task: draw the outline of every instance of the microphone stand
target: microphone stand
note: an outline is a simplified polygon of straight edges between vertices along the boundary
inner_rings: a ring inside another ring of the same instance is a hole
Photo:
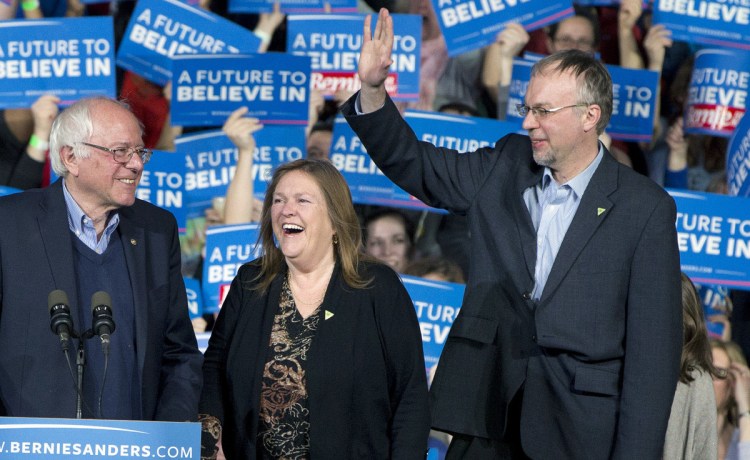
[[[94,336],[93,331],[90,329],[79,335],[77,355],[76,361],[77,367],[77,385],[76,416],[77,419],[82,419],[83,397],[82,398],[85,360],[84,340],[92,338]]]
[[[82,419],[82,403],[83,377],[85,361],[85,353],[82,339],[78,341],[79,345],[78,346],[77,357],[76,361],[77,365],[77,387],[78,385],[76,408],[76,419]]]

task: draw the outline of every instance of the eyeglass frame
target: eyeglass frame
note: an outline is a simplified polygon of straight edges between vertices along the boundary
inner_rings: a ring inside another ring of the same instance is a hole
[[[153,150],[143,147],[120,147],[113,149],[86,142],[80,141],[77,143],[100,150],[101,151],[111,154],[113,159],[116,163],[125,165],[125,164],[129,163],[133,156],[137,153],[139,158],[144,165],[148,163],[153,154]],[[119,161],[116,152],[119,150],[125,150],[128,152],[122,157],[127,156],[126,161]]]
[[[517,113],[520,117],[525,118],[530,112],[534,117],[536,119],[543,119],[550,115],[558,112],[563,109],[577,107],[585,107],[591,104],[578,103],[576,104],[547,109],[543,107],[531,107],[527,105],[523,104],[516,104],[516,109]]]

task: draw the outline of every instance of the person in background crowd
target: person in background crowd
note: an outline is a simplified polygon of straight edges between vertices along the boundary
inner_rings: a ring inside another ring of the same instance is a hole
[[[716,402],[718,437],[718,459],[723,460],[745,460],[750,459],[750,373],[745,356],[739,346],[731,341],[710,340],[714,367],[728,374],[726,378],[714,378],[714,387]]]
[[[125,105],[112,99],[99,97],[79,100],[57,116],[50,130],[50,156],[53,168],[61,178],[47,188],[0,197],[0,305],[0,343],[4,351],[0,359],[0,414],[18,417],[72,417],[144,420],[183,421],[196,420],[200,387],[202,358],[189,320],[185,288],[180,271],[180,251],[175,218],[169,212],[135,198],[136,188],[152,152],[143,146],[141,125]],[[105,291],[111,296],[114,322],[108,354],[97,336],[90,340],[66,338],[59,328],[50,332],[50,310],[43,308],[53,290],[63,290],[69,297],[56,299],[69,307],[68,330],[73,338],[92,327],[91,303],[94,292]],[[81,394],[83,403],[82,414],[77,414],[77,391],[70,370],[77,342],[85,354],[86,365]]]
[[[425,457],[429,427],[427,388],[419,326],[413,304],[396,274],[389,267],[361,257],[361,234],[348,186],[339,171],[328,161],[303,159],[282,165],[275,171],[264,200],[260,236],[264,254],[261,258],[243,265],[232,283],[216,323],[205,355],[204,384],[199,413],[204,427],[203,457],[212,457],[219,437],[227,458],[374,458],[413,459]]]
[[[44,171],[49,145],[50,132],[53,121],[59,112],[58,105],[60,100],[57,96],[49,95],[42,95],[33,104],[30,109],[4,109],[0,118],[0,184],[25,190],[42,186],[44,181]]]
[[[365,252],[369,255],[388,265],[400,274],[412,260],[414,252],[414,226],[411,220],[402,212],[395,208],[380,208],[368,214],[364,221],[364,232]]]
[[[606,69],[592,54],[576,50],[561,51],[535,63],[523,104],[517,107],[529,136],[510,134],[498,140],[494,146],[463,154],[419,141],[398,112],[385,89],[394,38],[392,17],[382,9],[374,33],[366,17],[358,72],[363,87],[341,110],[379,169],[397,185],[426,204],[468,216],[472,238],[471,261],[464,302],[445,345],[431,390],[433,428],[454,434],[447,458],[578,458],[583,452],[594,458],[658,458],[662,454],[669,413],[679,372],[682,337],[679,253],[675,228],[676,210],[673,198],[646,178],[617,163],[598,140],[613,111],[612,81]]]
[[[419,259],[409,264],[406,268],[403,273],[407,275],[416,276],[435,281],[442,281],[465,284],[465,279],[461,269],[457,264],[445,258],[437,256],[432,256]]]
[[[704,460],[716,459],[717,453],[716,407],[712,380],[726,377],[714,366],[701,303],[695,287],[689,278],[683,272],[682,277],[683,333],[684,341],[681,362],[680,378],[672,405],[666,436],[663,459]]]

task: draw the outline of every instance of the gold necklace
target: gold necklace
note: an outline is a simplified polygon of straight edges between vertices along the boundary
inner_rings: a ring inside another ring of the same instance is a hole
[[[289,270],[287,277],[287,281],[293,298],[295,303],[299,303],[303,305],[310,306],[316,306],[321,304],[325,296],[325,289],[322,296],[316,300],[309,302],[302,299],[299,295],[295,293],[291,276],[291,272]]]

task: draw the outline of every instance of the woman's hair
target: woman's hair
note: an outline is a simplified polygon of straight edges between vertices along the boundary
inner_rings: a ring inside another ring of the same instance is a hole
[[[694,380],[690,373],[693,369],[697,368],[710,374],[712,378],[724,378],[726,374],[714,366],[707,332],[702,303],[700,302],[696,288],[688,276],[683,273],[681,274],[682,288],[683,326],[683,344],[681,360],[680,381],[687,384]]]
[[[531,77],[553,73],[561,74],[569,71],[577,78],[577,99],[576,103],[589,105],[594,104],[599,105],[602,113],[596,126],[597,133],[601,134],[609,123],[613,109],[613,86],[610,74],[601,62],[590,54],[576,49],[572,49],[557,52],[538,61],[532,66]]]
[[[329,218],[334,231],[334,256],[340,265],[344,280],[351,288],[362,288],[367,286],[371,280],[362,278],[358,270],[359,261],[363,256],[361,252],[362,238],[358,219],[354,210],[348,185],[343,177],[333,164],[326,160],[308,159],[301,159],[279,166],[275,171],[265,195],[261,218],[259,240],[262,246],[263,252],[260,263],[260,272],[254,281],[258,281],[253,289],[262,293],[266,291],[275,277],[284,269],[285,263],[283,254],[276,244],[273,232],[271,207],[273,203],[273,196],[280,181],[288,172],[297,171],[305,173],[315,181],[325,200]]]
[[[437,275],[449,282],[458,283],[466,283],[461,268],[454,262],[444,257],[434,256],[430,256],[413,262],[404,270],[404,274],[415,276],[423,277],[430,274]]]
[[[364,236],[365,244],[369,237],[368,231],[370,224],[383,218],[392,218],[401,222],[404,228],[408,241],[413,249],[415,241],[415,224],[402,212],[396,208],[382,207],[371,212],[365,216],[363,224]]]

